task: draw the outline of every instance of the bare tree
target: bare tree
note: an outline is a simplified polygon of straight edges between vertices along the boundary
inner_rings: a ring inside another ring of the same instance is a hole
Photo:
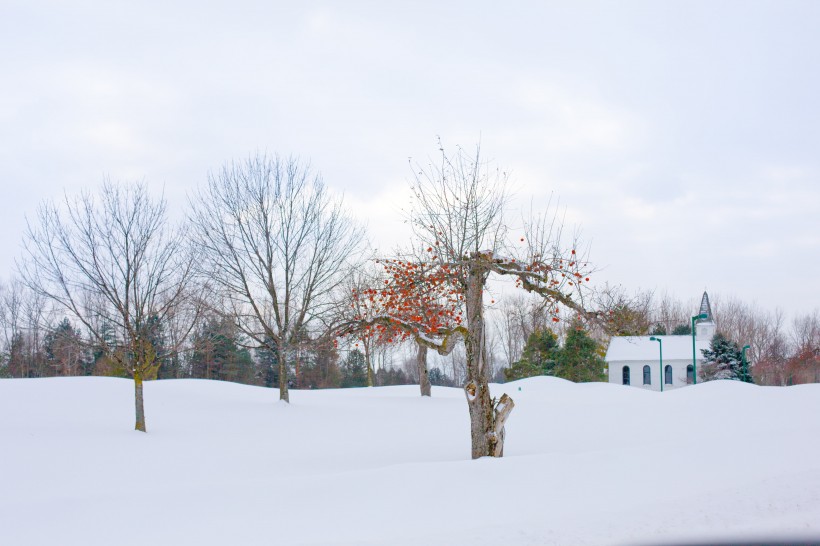
[[[29,371],[26,361],[21,353],[23,336],[24,294],[24,287],[19,280],[14,279],[7,284],[0,285],[0,327],[3,333],[3,355],[9,375],[16,377],[29,377]]]
[[[223,296],[229,312],[243,333],[258,347],[264,347],[278,356],[280,400],[288,401],[288,361],[304,333],[312,327],[327,328],[326,321],[336,313],[349,264],[358,256],[364,233],[343,211],[341,200],[333,197],[317,174],[313,174],[309,166],[293,158],[284,159],[258,154],[244,161],[228,163],[219,171],[210,175],[207,184],[199,196],[193,199],[191,216],[194,239],[202,257],[203,270]]]
[[[377,344],[374,348],[373,352],[374,372],[376,377],[375,382],[378,387],[380,385],[379,380],[380,371],[384,372],[389,369],[393,368],[393,362],[398,348],[392,344]]]
[[[801,352],[807,350],[816,353],[820,352],[820,310],[816,309],[814,311],[794,318],[792,324],[792,342],[797,352]]]
[[[777,310],[773,313],[766,313],[757,318],[752,339],[747,341],[751,346],[751,354],[752,372],[756,383],[763,385],[773,385],[782,386],[787,384],[788,376],[786,371],[790,350],[787,336],[784,330],[784,317],[781,310]]]
[[[820,312],[816,308],[813,312],[796,317],[792,323],[792,341],[793,353],[787,365],[788,380],[789,384],[812,383],[820,383]]]
[[[75,198],[66,197],[60,206],[47,201],[39,208],[35,223],[29,222],[25,237],[27,259],[19,266],[26,284],[37,293],[50,299],[81,323],[99,346],[104,348],[111,358],[133,377],[135,386],[136,430],[146,431],[142,382],[156,376],[160,355],[152,339],[155,327],[179,312],[181,307],[196,304],[190,293],[193,258],[185,249],[179,232],[168,227],[165,200],[151,198],[143,184],[118,185],[105,181],[98,196],[86,192]]]
[[[666,291],[656,298],[658,302],[653,302],[653,307],[651,315],[651,319],[653,326],[659,325],[670,335],[676,331],[680,332],[691,327],[689,322],[693,311],[697,309],[697,305],[700,301],[693,301],[684,302],[668,293]]]
[[[620,285],[612,286],[607,283],[594,294],[595,308],[607,316],[606,333],[597,327],[593,333],[600,343],[605,343],[609,335],[635,336],[646,335],[652,325],[651,311],[653,296],[651,292],[637,291],[633,294],[628,293],[626,289]],[[658,320],[655,324],[663,324]]]
[[[547,310],[547,302],[541,298],[534,300],[526,295],[518,293],[504,298],[500,303],[496,317],[496,328],[503,357],[502,367],[508,367],[520,360],[526,341],[532,333],[554,328]]]
[[[6,363],[6,372],[13,377],[48,377],[60,372],[47,361],[44,344],[49,331],[53,310],[45,297],[29,289],[19,278],[12,278],[10,282],[4,286],[0,286],[0,328],[3,332],[3,350]]]
[[[756,305],[752,305],[735,297],[726,297],[716,294],[711,299],[711,306],[719,331],[740,345],[757,342],[761,331],[765,331],[765,325],[771,321],[769,312],[759,309]],[[754,344],[759,347],[759,342]]]

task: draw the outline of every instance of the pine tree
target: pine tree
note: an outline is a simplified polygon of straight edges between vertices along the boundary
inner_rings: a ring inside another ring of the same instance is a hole
[[[68,318],[64,318],[56,327],[45,336],[43,343],[46,359],[49,365],[49,375],[66,376],[85,375],[87,356],[80,332],[74,328]]]
[[[153,314],[148,319],[145,327],[148,339],[157,355],[157,365],[155,378],[162,379],[176,378],[180,367],[179,357],[170,350],[165,325],[159,316]],[[150,376],[145,378],[152,379]]]
[[[737,343],[728,339],[722,333],[716,333],[711,342],[711,348],[702,350],[705,361],[700,375],[704,381],[723,379],[740,381],[752,383],[753,379],[747,367],[743,366],[742,359],[742,353]]]
[[[202,323],[193,337],[194,350],[192,357],[191,375],[197,378],[216,379],[250,384],[254,383],[255,375],[254,363],[248,350],[240,346],[239,333],[235,325],[230,320],[219,318],[209,318]]]
[[[454,387],[455,385],[451,378],[446,375],[440,368],[434,367],[429,370],[429,380],[431,384],[437,386]]]
[[[92,361],[91,366],[93,375],[110,376],[127,378],[128,374],[124,367],[118,364],[113,357],[113,348],[116,343],[116,332],[114,326],[108,321],[102,321],[101,325],[98,327],[99,335],[93,339],[91,348],[92,352]]]
[[[558,343],[555,334],[548,330],[537,330],[530,335],[525,346],[520,360],[514,363],[511,367],[504,370],[504,374],[507,381],[542,375],[554,375],[555,361],[555,354],[558,348]]]
[[[687,324],[679,324],[673,328],[671,335],[691,335],[692,331],[691,330],[691,325]]]
[[[581,382],[606,381],[604,370],[606,363],[599,353],[599,348],[597,342],[589,336],[586,330],[576,324],[569,329],[564,345],[556,354],[556,361],[554,375],[575,382]]]
[[[266,343],[254,351],[259,368],[262,384],[266,387],[273,388],[279,385],[279,353],[275,342],[271,337],[266,337]]]
[[[391,367],[389,368],[381,367],[376,372],[376,384],[382,386],[402,385],[413,384],[413,382],[401,368],[395,368]]]
[[[360,350],[354,348],[348,355],[344,362],[342,369],[342,387],[363,387],[367,386],[367,367],[364,355]]]

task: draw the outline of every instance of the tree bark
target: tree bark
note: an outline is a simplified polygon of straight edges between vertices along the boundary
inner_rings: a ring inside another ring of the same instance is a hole
[[[143,384],[143,380],[142,375],[139,371],[135,371],[134,375],[135,393],[135,403],[136,417],[135,430],[146,432],[145,416],[144,411]]]
[[[490,397],[488,368],[486,358],[485,328],[483,314],[483,293],[488,270],[482,265],[483,256],[473,255],[467,280],[467,291],[465,301],[468,322],[465,344],[467,375],[467,383],[464,388],[467,400],[471,423],[471,454],[473,459],[486,456],[499,457],[503,456],[504,438],[504,425],[514,405],[512,399],[505,394],[498,402]]]
[[[427,365],[427,354],[428,348],[420,344],[417,344],[417,349],[416,362],[418,371],[421,396],[431,397],[431,387]]]
[[[289,403],[289,395],[287,379],[287,375],[286,352],[281,348],[281,344],[277,344],[278,361],[279,369],[279,380],[280,400],[282,400]]]
[[[370,345],[369,341],[363,341],[363,345],[364,349],[365,359],[367,367],[367,387],[374,387],[374,378],[373,367],[371,361],[371,356]]]
[[[494,432],[496,440],[494,444],[492,456],[497,457],[503,457],[503,453],[505,436],[505,430],[504,425],[514,406],[513,400],[505,393],[498,402],[493,405]]]

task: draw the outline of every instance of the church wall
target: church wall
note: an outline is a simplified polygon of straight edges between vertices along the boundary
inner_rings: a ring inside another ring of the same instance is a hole
[[[622,369],[625,365],[630,367],[631,386],[648,390],[660,391],[660,386],[659,361],[618,361],[609,363],[608,379],[611,384],[622,384]],[[668,360],[664,359],[663,366],[672,365],[672,385],[664,384],[664,391],[687,386],[686,377],[687,366],[692,364],[692,359],[674,359]],[[643,368],[646,364],[650,366],[650,373],[651,385],[643,385]],[[698,358],[697,363],[699,373],[703,362]]]

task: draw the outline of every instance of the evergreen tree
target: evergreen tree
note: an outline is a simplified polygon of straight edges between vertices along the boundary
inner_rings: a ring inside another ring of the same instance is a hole
[[[246,384],[255,384],[255,366],[249,350],[238,346],[235,339],[227,339],[225,343],[227,354],[221,371],[221,375],[220,379],[235,382]]]
[[[66,376],[85,375],[86,350],[84,348],[80,332],[74,328],[68,318],[64,318],[55,328],[46,335],[43,341],[43,346],[48,365],[48,375]]]
[[[692,332],[690,324],[680,324],[675,326],[672,331],[672,335],[691,335]]]
[[[193,341],[195,350],[192,357],[192,376],[197,378],[214,379],[253,384],[255,376],[255,369],[253,360],[248,350],[240,347],[237,327],[228,319],[211,318],[204,321],[194,336]]]
[[[429,370],[428,377],[431,385],[451,387],[455,386],[451,378],[446,375],[440,368],[434,367]]]
[[[116,345],[116,334],[114,326],[109,321],[103,321],[99,328],[99,339],[92,337],[93,343],[91,348],[92,354],[92,367],[94,375],[121,377],[125,378],[128,377],[128,373],[122,365],[118,364],[112,356],[113,347]]]
[[[341,385],[343,388],[350,387],[363,387],[367,386],[367,367],[364,355],[360,350],[355,349],[349,353],[342,366],[342,381]]]
[[[563,347],[556,353],[554,375],[575,382],[606,381],[605,372],[606,363],[599,353],[599,348],[597,342],[589,336],[586,330],[576,324],[570,327]]]
[[[382,367],[376,371],[376,384],[381,386],[404,385],[413,384],[413,382],[402,369],[390,367],[386,368]]]
[[[272,388],[277,387],[279,383],[279,359],[278,350],[276,350],[276,342],[267,336],[265,346],[255,349],[255,354],[262,383],[265,387]]]
[[[737,343],[729,339],[721,333],[716,333],[711,342],[711,348],[702,350],[704,361],[700,375],[704,381],[723,379],[740,381],[752,383],[753,379],[747,368],[742,365],[742,352]]]
[[[510,381],[527,377],[542,375],[554,375],[555,357],[558,346],[557,338],[554,333],[548,330],[536,330],[528,338],[520,360],[514,363],[511,367],[504,370],[505,379]]]
[[[157,356],[157,367],[156,378],[160,379],[177,378],[180,366],[180,360],[177,354],[170,350],[165,325],[158,315],[154,314],[149,317],[145,328],[147,332],[148,338]]]

